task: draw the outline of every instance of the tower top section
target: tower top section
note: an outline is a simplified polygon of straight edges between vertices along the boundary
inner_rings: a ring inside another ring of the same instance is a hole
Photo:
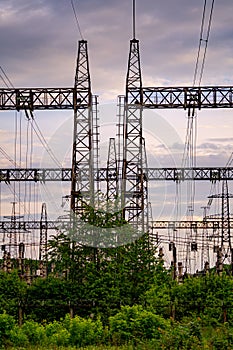
[[[132,14],[132,18],[133,34],[133,39],[137,38],[136,37],[136,6],[135,1],[137,0],[133,0],[133,5]]]

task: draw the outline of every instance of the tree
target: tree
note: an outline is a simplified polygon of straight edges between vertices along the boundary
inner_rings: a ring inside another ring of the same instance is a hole
[[[10,273],[0,271],[0,313],[3,313],[4,311],[10,315],[14,316],[17,320],[18,318],[19,306],[23,307],[26,301],[27,285],[18,275],[18,271],[16,269]]]

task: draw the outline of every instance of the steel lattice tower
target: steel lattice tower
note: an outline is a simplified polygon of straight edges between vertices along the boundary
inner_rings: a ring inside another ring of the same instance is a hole
[[[126,82],[126,99],[124,125],[123,144],[123,159],[122,182],[122,187],[124,211],[124,216],[134,227],[136,229],[142,232],[147,232],[147,220],[145,220],[145,198],[147,198],[147,186],[145,186],[145,179],[143,167],[143,148],[142,125],[143,98],[142,91],[142,83],[139,48],[139,41],[133,38],[130,42],[130,50],[129,54],[127,75]]]
[[[210,265],[210,256],[208,238],[208,231],[207,227],[203,227],[202,233],[202,237],[201,256],[201,269],[205,269],[206,271],[206,267]],[[206,222],[207,210],[210,207],[203,207],[203,223],[205,223]]]
[[[11,257],[16,258],[17,256],[17,243],[18,245],[17,236],[17,232],[15,228],[16,216],[16,202],[12,202],[12,209],[11,220],[12,228],[9,234],[9,252],[11,256]]]
[[[226,242],[228,246],[230,250],[231,252],[232,250],[232,245],[230,231],[230,219],[229,198],[233,196],[229,194],[227,181],[223,181],[222,186],[222,196],[221,194],[222,200],[222,225],[221,244],[222,248]]]
[[[48,256],[47,255],[47,233],[48,227],[47,218],[47,214],[46,203],[43,203],[42,206],[41,214],[40,227],[40,236],[39,255],[39,260],[42,261],[47,261]]]
[[[98,143],[96,136],[98,135],[96,122],[97,104],[97,98],[92,96],[91,91],[91,84],[89,66],[87,45],[87,41],[81,40],[79,42],[77,62],[75,79],[74,110],[73,146],[72,168],[71,191],[71,209],[77,212],[81,213],[83,208],[83,196],[86,202],[92,205],[94,204],[94,191],[95,187],[94,182],[94,172],[95,164],[97,164],[98,152]],[[95,120],[93,117],[94,114]]]
[[[118,172],[117,159],[116,148],[115,139],[110,137],[109,142],[108,156],[107,163],[107,180],[106,178],[107,184],[107,201],[111,200],[113,201],[117,199],[118,195]]]
[[[217,254],[217,266],[218,272],[220,272],[221,274],[223,261],[227,260],[231,264],[232,268],[232,272],[233,270],[233,257],[232,242],[231,235],[230,212],[230,207],[229,198],[233,198],[233,194],[229,193],[227,180],[222,181],[222,193],[209,196],[209,198],[217,198],[221,199],[221,236],[220,245],[214,247],[214,250]]]

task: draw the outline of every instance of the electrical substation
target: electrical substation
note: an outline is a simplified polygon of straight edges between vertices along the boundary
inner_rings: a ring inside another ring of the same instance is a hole
[[[70,110],[73,114],[73,123],[71,167],[62,167],[58,161],[58,167],[35,167],[28,161],[24,167],[16,159],[12,160],[1,146],[1,151],[11,164],[10,168],[0,168],[0,178],[1,194],[6,187],[12,194],[12,211],[6,216],[1,216],[0,230],[2,269],[9,272],[12,268],[12,261],[17,261],[20,269],[24,258],[40,261],[40,268],[36,273],[45,277],[48,260],[48,240],[50,235],[62,231],[72,233],[77,244],[85,245],[99,248],[112,247],[135,240],[144,233],[149,233],[150,240],[157,247],[158,255],[165,260],[166,266],[173,266],[175,278],[184,274],[207,270],[215,266],[220,274],[225,263],[233,266],[232,228],[233,224],[230,208],[230,203],[233,196],[229,191],[229,182],[233,180],[232,154],[226,166],[200,167],[196,165],[195,123],[199,110],[226,109],[233,108],[233,86],[202,86],[196,75],[192,86],[180,86],[148,87],[143,85],[143,81],[139,41],[135,33],[135,2],[133,9],[133,36],[130,42],[126,77],[125,92],[117,98],[116,134],[109,138],[108,156],[105,167],[100,166],[100,138],[99,125],[101,117],[98,112],[99,97],[92,92],[91,77],[89,66],[89,51],[88,42],[82,39],[78,43],[78,48],[75,78],[71,88],[15,88],[8,78],[4,75],[5,86],[0,88],[0,108],[2,112],[14,113],[17,127],[17,138],[21,141],[20,128],[20,121],[23,115],[32,133],[36,133],[51,156],[53,155],[37,124],[37,112],[42,113],[53,111],[66,112]],[[179,167],[150,167],[147,158],[147,141],[143,131],[143,118],[146,110],[166,110],[184,110],[187,115],[187,136],[185,141],[183,162]],[[150,199],[150,185],[152,183],[170,182],[178,189],[185,184],[188,188],[187,201],[187,216],[183,219],[177,217],[167,220],[153,220],[153,203]],[[69,185],[68,194],[61,193],[64,203],[64,215],[50,219],[46,204],[39,197],[39,187],[46,184],[63,182]],[[194,211],[195,190],[202,181],[211,189],[207,204],[203,209],[203,218],[196,220]],[[30,206],[26,215],[19,212],[18,208],[25,205],[25,198],[30,196],[40,203],[40,217],[30,216]],[[101,225],[96,224],[88,225],[87,208],[101,221]],[[108,218],[120,222],[121,231],[103,224]],[[206,39],[201,35],[199,49],[207,49],[209,32]],[[215,215],[209,214],[211,206],[216,200],[220,204]],[[197,61],[196,72],[199,63],[203,75],[205,55],[202,62]],[[33,272],[28,270],[26,274],[29,278]],[[33,137],[26,133],[32,142]]]

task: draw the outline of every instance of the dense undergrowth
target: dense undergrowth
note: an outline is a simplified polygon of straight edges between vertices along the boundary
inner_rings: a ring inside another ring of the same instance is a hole
[[[15,322],[14,318],[6,314],[0,315],[0,324],[1,348],[28,349],[59,349],[66,348],[71,350],[76,348],[95,349],[146,349],[150,350],[163,349],[185,349],[189,350],[193,349],[232,349],[233,345],[233,329],[228,323],[215,325],[206,324],[201,318],[179,322],[170,319],[166,319],[150,311],[144,310],[139,306],[123,307],[119,313],[110,318],[108,327],[103,325],[101,320],[84,319],[76,316],[72,319],[68,315],[62,320],[49,323],[40,324],[34,321],[26,321],[21,328]]]
[[[233,349],[233,277],[225,271],[220,277],[214,271],[196,276],[187,276],[182,282],[174,280],[172,271],[164,269],[162,261],[156,259],[154,249],[148,249],[148,241],[142,239],[127,247],[105,250],[74,250],[70,251],[70,243],[61,238],[52,242],[51,261],[56,261],[56,269],[45,278],[35,278],[28,285],[17,269],[9,273],[0,272],[0,349],[65,349],[85,348],[90,350],[105,349],[139,349],[144,350],[169,349],[173,350],[218,349]]]

